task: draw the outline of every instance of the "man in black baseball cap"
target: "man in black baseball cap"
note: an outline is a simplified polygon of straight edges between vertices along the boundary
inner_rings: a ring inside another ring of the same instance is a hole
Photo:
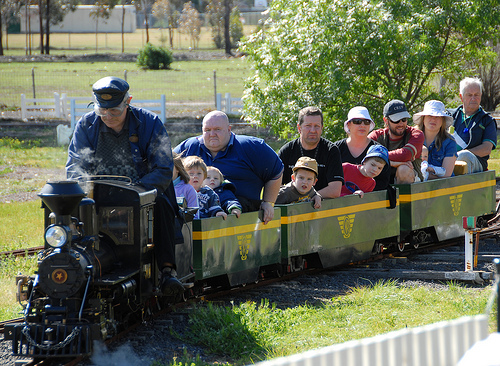
[[[158,116],[150,111],[129,105],[131,98],[128,93],[129,85],[125,80],[115,77],[106,77],[97,81],[92,87],[93,95],[94,111],[85,114],[77,123],[69,148],[66,169],[68,179],[97,175],[115,175],[128,177],[135,183],[143,186],[148,189],[156,189],[158,193],[154,207],[154,223],[155,253],[158,266],[162,273],[160,286],[164,295],[175,300],[180,299],[185,287],[176,279],[175,251],[176,235],[175,224],[179,210],[172,182],[173,164],[171,145],[166,129]],[[179,238],[181,243],[182,233]]]
[[[421,174],[420,165],[421,161],[420,157],[425,136],[422,131],[408,125],[408,121],[411,117],[407,110],[405,103],[400,100],[395,99],[388,102],[383,109],[385,128],[372,131],[367,137],[378,142],[389,150],[389,155],[391,170],[391,183],[400,184],[407,184],[424,180]]]

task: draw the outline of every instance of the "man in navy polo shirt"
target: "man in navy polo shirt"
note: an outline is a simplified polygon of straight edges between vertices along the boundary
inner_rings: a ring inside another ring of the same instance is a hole
[[[236,195],[242,205],[244,212],[263,210],[263,220],[265,224],[274,218],[274,205],[282,180],[283,164],[274,150],[261,139],[243,135],[236,135],[232,132],[227,115],[220,111],[212,111],[204,117],[202,127],[202,135],[187,139],[175,147],[174,151],[185,156],[195,155],[201,157],[208,166],[215,166],[221,171],[225,178],[232,182],[236,188]]]
[[[489,155],[496,146],[497,140],[497,126],[495,120],[488,113],[484,112],[480,105],[482,93],[483,85],[480,79],[476,78],[465,78],[460,83],[460,98],[463,104],[456,109],[453,113],[454,123],[454,131],[453,136],[457,145],[458,156],[456,161],[463,161],[467,162],[468,173],[473,173],[487,170]]]

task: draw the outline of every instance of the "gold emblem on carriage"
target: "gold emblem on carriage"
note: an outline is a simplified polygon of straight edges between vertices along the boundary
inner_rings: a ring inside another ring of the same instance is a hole
[[[344,238],[349,238],[352,231],[355,215],[356,214],[352,214],[350,215],[346,215],[338,217],[339,226],[340,226]]]
[[[450,196],[450,200],[454,215],[454,216],[458,216],[460,211],[463,194],[460,194],[456,195]]]
[[[253,234],[247,234],[245,235],[241,235],[237,236],[241,260],[246,260],[249,252],[249,250],[251,239]]]

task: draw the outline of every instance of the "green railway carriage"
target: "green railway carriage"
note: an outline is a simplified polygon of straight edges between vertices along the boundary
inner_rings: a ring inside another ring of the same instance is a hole
[[[233,215],[228,215],[226,221],[219,217],[193,220],[193,263],[197,280],[214,279],[215,283],[224,283],[226,278],[229,286],[234,286],[257,281],[261,273],[267,268],[276,270],[281,262],[281,246],[280,225],[281,221],[280,210],[275,208],[274,219],[265,225],[259,218],[259,212],[251,212],[243,214],[238,218]]]
[[[398,185],[399,192],[401,223],[401,237],[400,250],[404,249],[404,243],[409,243],[415,246],[426,243],[441,241],[462,236],[464,232],[462,221],[462,216],[472,216],[487,218],[495,212],[496,183],[494,170],[480,173],[470,174],[407,185]]]
[[[391,209],[386,191],[366,193],[363,198],[353,195],[335,199],[323,200],[321,210],[314,209],[310,203],[292,204],[280,206],[281,210],[282,240],[282,255],[284,262],[288,262],[288,271],[298,270],[305,266],[320,266],[324,268],[370,258],[373,250],[378,251],[384,240],[396,241],[399,235],[400,220],[399,205]]]

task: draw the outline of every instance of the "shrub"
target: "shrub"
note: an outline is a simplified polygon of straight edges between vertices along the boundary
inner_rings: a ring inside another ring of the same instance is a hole
[[[162,69],[169,69],[173,59],[172,53],[167,49],[163,47],[157,47],[151,44],[152,43],[147,43],[139,52],[137,60],[137,64],[144,69],[151,69],[155,70]]]

